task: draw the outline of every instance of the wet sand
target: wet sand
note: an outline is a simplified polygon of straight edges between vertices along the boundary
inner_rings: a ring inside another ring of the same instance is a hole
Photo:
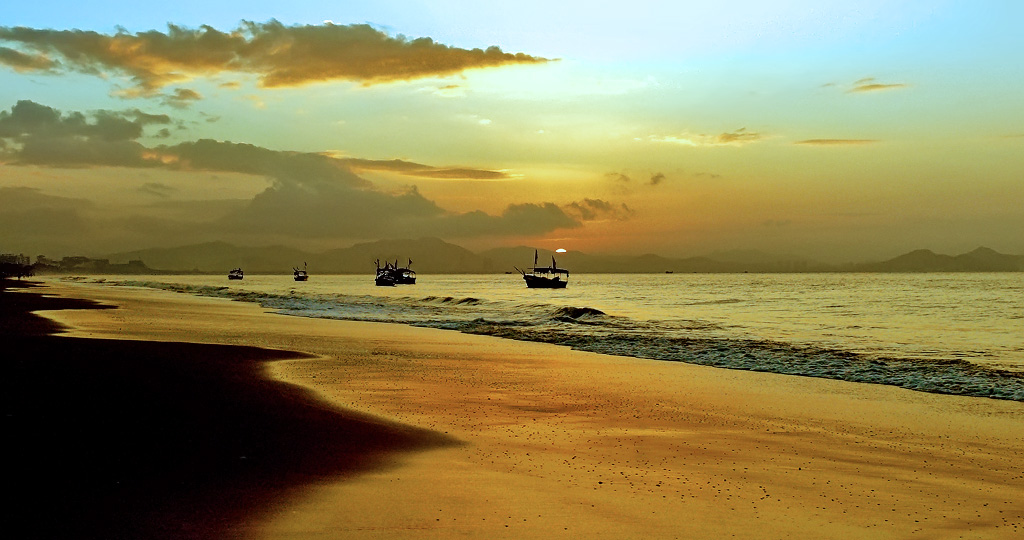
[[[96,342],[105,350],[142,347],[117,354],[123,362],[76,365],[75,383],[96,369],[113,376],[132,402],[164,394],[163,410],[184,406],[201,418],[210,407],[191,404],[199,396],[220,396],[221,407],[242,407],[244,416],[284,392],[324,415],[322,425],[253,418],[255,438],[270,424],[273,455],[263,472],[246,480],[222,472],[211,496],[197,496],[211,516],[210,537],[293,538],[938,538],[1018,538],[1024,531],[1024,403],[919,393],[897,388],[605,356],[548,345],[394,325],[307,319],[270,314],[256,305],[157,291],[50,282],[43,291],[67,299],[92,299],[118,308],[44,312],[69,328],[58,340]],[[49,382],[55,370],[40,368],[21,377],[34,387],[24,392],[50,401],[56,418],[91,398],[64,399],[69,389]],[[63,499],[51,491],[64,475],[100,476],[86,460],[61,464],[35,491],[41,516]],[[177,524],[197,510],[164,491],[169,483],[152,481],[133,491],[161,499],[163,515],[149,523]],[[186,439],[171,456],[204,446],[231,447],[219,424],[198,434],[176,431],[159,441]],[[176,475],[217,476],[227,461],[209,461],[206,454],[178,462]],[[219,373],[178,391],[166,388],[167,374],[209,370]],[[240,396],[222,392],[242,365],[245,385],[274,390]],[[333,422],[367,421],[347,437],[323,438]],[[78,344],[54,353],[66,370]],[[131,420],[151,426],[151,412],[138,409]],[[345,462],[348,445],[356,445],[357,466]],[[225,492],[250,502],[234,509]],[[274,417],[281,404],[272,400],[263,412]],[[280,480],[287,485],[261,492]],[[57,423],[58,433],[75,427]]]
[[[306,355],[249,346],[186,342],[188,335],[172,341],[124,340],[113,326],[109,338],[54,335],[68,329],[29,312],[52,314],[65,310],[102,313],[99,318],[132,319],[132,313],[69,297],[49,298],[36,293],[44,288],[13,289],[0,294],[0,332],[4,353],[4,490],[15,499],[5,505],[3,530],[13,538],[139,538],[232,538],[250,536],[252,520],[271,511],[297,491],[315,483],[349,477],[361,471],[389,467],[400,452],[458,444],[453,438],[329,407],[302,388],[266,379],[262,371],[267,362]]]

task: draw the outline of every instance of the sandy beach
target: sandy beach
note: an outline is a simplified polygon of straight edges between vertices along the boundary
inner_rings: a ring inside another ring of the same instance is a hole
[[[4,318],[4,336],[19,359],[6,386],[5,421],[21,442],[15,487],[25,495],[9,519],[38,527],[38,537],[155,538],[305,538],[1020,538],[1024,526],[1024,403],[929,394],[889,387],[597,355],[556,346],[396,325],[297,318],[270,313],[256,305],[161,291],[46,280],[40,287],[4,291],[2,308],[9,313],[36,312],[42,318]],[[114,425],[96,418],[119,417]]]

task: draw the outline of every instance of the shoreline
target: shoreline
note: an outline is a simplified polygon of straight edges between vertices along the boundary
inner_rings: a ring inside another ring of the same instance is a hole
[[[300,292],[256,278],[241,286],[216,282],[110,280],[105,282],[253,302],[279,313],[306,317],[402,323],[512,339],[562,345],[599,354],[681,362],[712,367],[805,376],[895,386],[923,392],[1010,400],[1024,403],[1024,366],[1019,359],[1020,341],[1009,325],[1016,318],[1011,308],[985,310],[1003,315],[969,329],[938,333],[934,317],[919,319],[905,328],[885,322],[874,324],[870,312],[879,306],[877,298],[850,320],[808,318],[806,310],[771,312],[762,317],[749,317],[750,309],[710,311],[687,323],[686,319],[657,321],[668,314],[656,310],[633,319],[627,302],[605,299],[598,308],[590,307],[590,299],[578,298],[523,306],[506,283],[428,284],[409,295],[379,293],[371,284],[324,280]],[[496,287],[486,299],[477,298],[481,286]],[[338,300],[323,296],[339,289],[349,292]],[[707,299],[706,291],[692,299],[701,307]],[[821,324],[823,333],[806,333],[808,326]],[[950,313],[951,320],[973,316],[969,313]],[[723,302],[712,301],[710,305],[734,304],[733,299]],[[842,328],[834,337],[827,328]],[[903,292],[901,301],[912,302]],[[829,299],[829,306],[842,300]],[[753,321],[783,321],[774,324]],[[736,317],[736,325],[727,322]]]
[[[277,351],[300,351],[308,356],[262,364],[272,378],[301,386],[331,404],[450,437],[463,443],[404,455],[394,466],[296,488],[280,506],[245,525],[248,537],[359,538],[435,537],[508,538],[544,536],[653,537],[870,538],[901,536],[1012,538],[1024,531],[1024,471],[1018,458],[1024,449],[1024,404],[914,392],[898,388],[599,355],[552,345],[394,325],[286,317],[246,304],[159,291],[49,282],[45,287],[62,298],[88,298],[122,306],[116,310],[44,312],[45,316],[72,327],[69,336],[258,346]]]
[[[252,346],[192,343],[185,339],[155,341],[118,339],[114,336],[82,336],[73,328],[55,321],[62,313],[104,318],[120,311],[113,303],[91,301],[62,289],[52,297],[53,287],[22,283],[0,293],[5,355],[4,430],[10,444],[4,483],[18,499],[4,511],[5,528],[35,538],[185,538],[208,539],[236,537],[255,516],[267,514],[305,485],[393,466],[400,453],[458,443],[449,437],[325,405],[307,390],[265,378],[263,365],[307,354]]]

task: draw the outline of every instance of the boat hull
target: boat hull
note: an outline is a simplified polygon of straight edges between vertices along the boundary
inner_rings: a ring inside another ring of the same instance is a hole
[[[567,287],[567,281],[561,279],[542,277],[526,274],[524,278],[528,288],[562,289]]]

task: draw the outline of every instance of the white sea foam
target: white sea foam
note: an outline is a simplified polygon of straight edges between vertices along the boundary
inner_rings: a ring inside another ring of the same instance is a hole
[[[288,315],[399,323],[559,344],[594,352],[723,367],[899,386],[924,391],[1024,401],[1024,273],[991,274],[580,275],[564,290],[530,290],[515,276],[499,275],[439,276],[421,275],[417,285],[391,288],[374,287],[370,276],[313,276],[310,282],[294,283],[289,276],[247,276],[244,282],[229,282],[222,276],[171,276],[106,278],[106,283],[149,287],[254,302]]]

